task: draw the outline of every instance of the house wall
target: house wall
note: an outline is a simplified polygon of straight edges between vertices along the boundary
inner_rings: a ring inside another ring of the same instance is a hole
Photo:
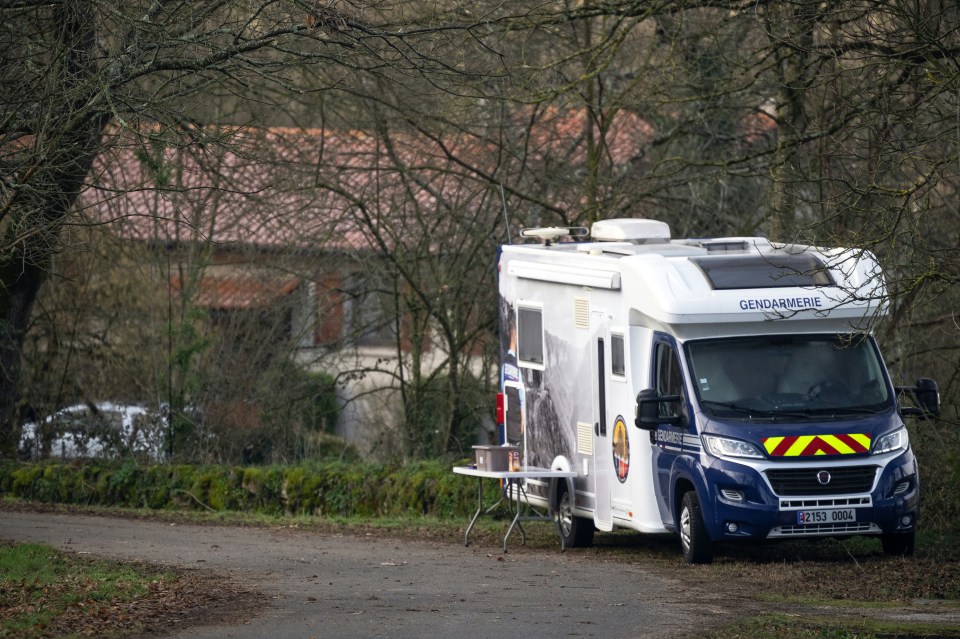
[[[404,455],[404,442],[402,405],[398,381],[402,365],[395,348],[377,347],[356,347],[340,351],[334,356],[324,348],[300,349],[296,358],[306,369],[340,376],[341,386],[338,396],[341,402],[335,434],[355,444],[363,454],[372,458],[385,459]],[[427,374],[446,364],[446,354],[435,348],[424,353],[420,363],[423,374]],[[479,443],[490,443],[496,439],[496,430],[492,418],[488,417],[479,434]],[[469,359],[470,372],[477,377],[484,375],[482,358],[478,356]],[[464,444],[464,455],[470,454],[470,442]],[[410,379],[410,373],[406,372],[406,379]]]

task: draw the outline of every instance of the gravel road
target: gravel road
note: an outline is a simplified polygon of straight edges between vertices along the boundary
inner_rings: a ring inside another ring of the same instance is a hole
[[[463,545],[455,540],[432,542],[287,529],[187,525],[120,518],[0,511],[0,539],[40,542],[71,552],[213,571],[233,584],[265,593],[261,608],[237,610],[235,623],[193,627],[167,636],[185,639],[246,639],[390,637],[453,637],[464,639],[490,637],[601,637],[605,639],[689,635],[726,614],[719,600],[712,606],[685,590],[680,583],[646,570],[582,553],[538,550],[518,546],[505,555],[495,543]]]

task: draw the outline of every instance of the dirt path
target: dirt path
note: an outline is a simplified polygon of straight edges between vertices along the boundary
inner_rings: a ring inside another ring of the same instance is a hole
[[[186,525],[118,518],[0,511],[0,539],[41,542],[64,550],[100,556],[215,571],[231,583],[264,593],[262,605],[235,610],[234,623],[194,627],[167,635],[185,639],[319,637],[478,637],[665,637],[692,632],[728,615],[721,602],[705,605],[703,598],[692,598],[679,583],[637,567],[575,554],[519,548],[505,556],[492,545],[464,547],[454,542],[433,543],[375,537],[360,537],[285,529],[243,528]]]

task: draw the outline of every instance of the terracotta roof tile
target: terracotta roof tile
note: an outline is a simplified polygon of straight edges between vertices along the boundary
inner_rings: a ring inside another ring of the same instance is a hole
[[[443,221],[437,212],[445,202],[467,207],[488,195],[489,185],[448,157],[448,150],[492,173],[497,149],[482,139],[463,135],[443,139],[442,144],[416,134],[395,134],[388,145],[367,132],[280,128],[260,129],[238,128],[229,130],[231,145],[227,151],[200,146],[158,151],[130,143],[99,159],[97,180],[82,197],[86,215],[110,223],[121,237],[162,243],[208,241],[224,245],[250,245],[265,248],[347,250],[370,247],[367,229],[389,219],[391,232],[423,234]],[[588,113],[547,109],[532,128],[516,128],[529,137],[523,141],[525,162],[575,166],[585,160],[583,139]],[[606,152],[612,164],[623,164],[640,155],[654,133],[651,126],[635,115],[622,110],[608,127]],[[569,194],[553,194],[558,206],[570,207]],[[571,187],[570,180],[557,180],[557,189]],[[357,224],[358,216],[367,216],[366,224]]]

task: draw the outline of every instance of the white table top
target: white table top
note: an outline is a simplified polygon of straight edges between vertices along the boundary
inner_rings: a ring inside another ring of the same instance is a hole
[[[486,478],[509,479],[540,478],[575,478],[579,474],[575,471],[552,470],[544,468],[532,467],[526,467],[521,471],[487,471],[465,466],[457,466],[453,468],[453,472],[457,474]]]

